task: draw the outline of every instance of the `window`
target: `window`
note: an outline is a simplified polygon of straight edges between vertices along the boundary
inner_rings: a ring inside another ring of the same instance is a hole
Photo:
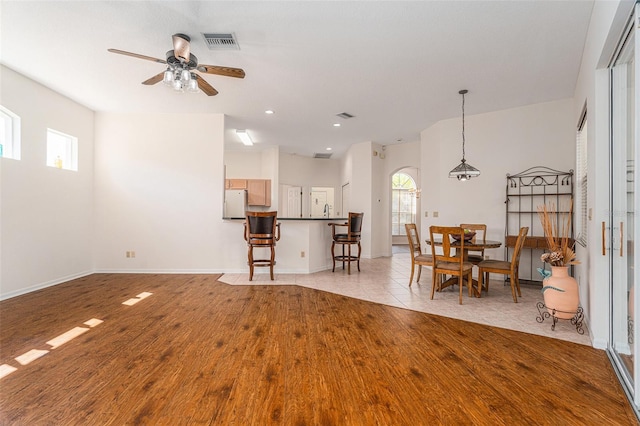
[[[47,166],[63,169],[77,171],[77,138],[51,129],[47,129]]]
[[[577,186],[576,203],[574,209],[577,227],[577,235],[576,242],[586,247],[587,237],[587,222],[588,218],[587,197],[587,190],[588,186],[587,179],[588,170],[587,155],[587,129],[586,106],[579,122],[576,138],[576,154],[577,152],[576,164],[577,174],[576,172]]]
[[[19,160],[21,151],[20,148],[20,117],[4,107],[0,105],[0,157],[10,158]]]
[[[415,223],[416,215],[416,196],[417,194],[415,182],[412,177],[404,173],[395,173],[392,178],[392,236],[399,236],[406,235],[405,226],[406,223]]]

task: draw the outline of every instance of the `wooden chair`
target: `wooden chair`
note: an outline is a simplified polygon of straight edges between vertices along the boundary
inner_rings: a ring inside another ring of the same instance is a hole
[[[336,260],[342,262],[343,270],[346,262],[348,264],[347,269],[349,275],[351,262],[357,262],[358,271],[360,271],[360,264],[359,264],[361,252],[361,231],[364,213],[359,213],[349,212],[348,223],[329,223],[328,225],[332,227],[332,240],[331,252],[333,263],[332,273],[335,269]],[[342,245],[342,254],[335,256],[335,248],[336,244]],[[357,256],[351,254],[351,245],[357,245],[358,251]],[[336,232],[336,227],[347,227],[347,233],[342,233]],[[347,246],[348,251],[345,255],[345,246]]]
[[[476,232],[474,236],[471,240],[472,242],[481,241],[484,243],[486,242],[486,231],[487,227],[486,224],[460,224],[461,228],[470,230]],[[468,251],[468,256],[467,260],[475,265],[476,265],[484,260],[484,249],[480,250]]]
[[[457,282],[460,288],[459,295],[459,303],[462,304],[462,293],[465,280],[469,291],[469,296],[472,296],[473,288],[472,274],[473,264],[465,261],[461,253],[464,253],[464,229],[459,227],[430,226],[430,236],[432,251],[432,256],[434,263],[432,277],[431,300],[433,298],[436,287],[436,283],[440,276],[441,282],[437,287],[441,289],[445,288],[449,285],[455,284],[455,277],[458,277]],[[457,235],[460,241],[458,245],[452,247],[452,235]],[[442,241],[442,254],[438,254],[437,250],[438,246],[435,242]],[[441,279],[448,275],[454,276],[445,282]],[[456,255],[456,248],[460,254]]]
[[[421,274],[422,266],[433,266],[433,258],[431,254],[423,254],[421,250],[421,246],[416,224],[414,223],[405,224],[405,228],[409,243],[409,247],[411,255],[411,272],[409,284],[411,287],[416,265],[418,266],[418,272],[416,282],[419,282]]]
[[[521,297],[521,292],[519,282],[518,272],[520,255],[529,229],[528,227],[521,227],[514,249],[511,261],[491,260],[484,260],[478,264],[479,271],[478,274],[478,290],[481,292],[484,288],[488,293],[489,283],[489,277],[490,273],[497,273],[509,276],[513,300],[517,303],[516,289],[518,297]]]
[[[275,258],[275,247],[276,243],[280,238],[280,225],[277,221],[277,211],[262,212],[254,211],[245,211],[246,221],[244,225],[244,238],[248,245],[248,262],[250,270],[249,279],[252,280],[254,272],[254,267],[270,267],[270,279],[274,281],[274,275],[273,268],[276,263]],[[270,248],[270,259],[255,259],[253,253],[254,248]]]

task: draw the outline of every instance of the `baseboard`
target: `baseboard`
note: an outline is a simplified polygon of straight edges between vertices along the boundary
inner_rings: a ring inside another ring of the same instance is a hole
[[[92,273],[110,273],[119,274],[117,273],[128,274],[221,274],[229,271],[214,270],[204,269],[147,269],[149,270],[141,269],[130,270],[124,269],[97,269]]]
[[[0,294],[0,301],[8,299],[29,293],[42,289],[53,286],[75,279],[81,278],[90,275],[94,273],[93,271],[85,271],[85,272],[74,274],[56,279],[18,290],[12,292]]]

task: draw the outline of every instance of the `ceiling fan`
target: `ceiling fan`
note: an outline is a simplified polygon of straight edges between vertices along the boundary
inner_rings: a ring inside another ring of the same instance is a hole
[[[173,42],[173,50],[169,50],[166,54],[166,60],[151,57],[116,49],[108,49],[109,52],[130,56],[168,65],[166,70],[142,82],[142,84],[148,85],[152,85],[161,81],[179,91],[185,90],[196,93],[198,88],[208,96],[214,96],[219,92],[200,76],[192,71],[197,71],[203,73],[220,75],[238,78],[245,78],[245,73],[243,69],[210,65],[199,64],[196,56],[190,53],[190,37],[184,34],[177,33],[172,36]]]

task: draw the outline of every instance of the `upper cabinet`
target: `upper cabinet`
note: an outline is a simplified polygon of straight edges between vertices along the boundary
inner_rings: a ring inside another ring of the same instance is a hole
[[[247,189],[247,179],[226,179],[225,182],[225,189]]]
[[[267,179],[248,179],[247,182],[247,204],[250,206],[267,206],[267,207],[271,205],[271,180]]]
[[[271,179],[225,179],[225,189],[236,190],[247,190],[247,206],[264,206],[269,207],[271,204]]]

